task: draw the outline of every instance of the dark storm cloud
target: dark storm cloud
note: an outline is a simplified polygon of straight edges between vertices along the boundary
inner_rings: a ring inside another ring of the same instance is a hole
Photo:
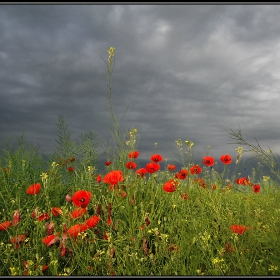
[[[148,158],[155,150],[155,142],[159,144],[156,149],[169,159],[176,150],[175,139],[194,141],[194,153],[200,158],[206,153],[207,147],[211,146],[211,153],[218,158],[223,153],[233,153],[237,145],[227,145],[231,140],[227,132],[229,128],[242,130],[247,141],[254,141],[254,136],[266,147],[280,149],[278,142],[279,126],[279,49],[280,43],[279,6],[269,5],[1,5],[0,10],[0,64],[0,93],[1,139],[6,134],[20,135],[23,131],[29,142],[39,145],[43,153],[53,153],[59,116],[64,116],[73,137],[77,139],[82,132],[96,131],[104,141],[109,141],[110,133],[104,122],[110,124],[108,97],[106,61],[108,56],[107,50],[112,46],[116,48],[116,62],[111,82],[113,88],[112,101],[115,114],[119,120],[129,105],[120,128],[126,131],[133,127],[137,128],[140,134],[139,149],[143,158]]]

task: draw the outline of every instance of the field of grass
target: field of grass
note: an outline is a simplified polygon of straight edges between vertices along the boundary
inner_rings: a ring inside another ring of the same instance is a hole
[[[269,149],[268,153],[258,145],[249,144],[244,140],[240,131],[236,133],[231,131],[230,135],[239,145],[236,158],[227,154],[214,157],[206,155],[198,162],[193,162],[191,156],[193,143],[189,141],[175,140],[182,162],[180,168],[173,163],[165,160],[164,154],[153,153],[143,167],[139,163],[142,151],[137,150],[138,132],[135,128],[129,130],[124,138],[119,132],[120,124],[114,115],[111,102],[112,90],[110,80],[113,69],[114,50],[110,48],[107,63],[110,113],[112,118],[111,132],[114,145],[110,151],[110,161],[101,162],[104,168],[100,169],[99,145],[98,136],[91,132],[83,134],[80,142],[71,140],[71,135],[63,118],[59,117],[57,146],[55,152],[46,161],[37,149],[27,143],[23,137],[18,139],[18,144],[4,149],[0,158],[0,252],[0,276],[155,276],[280,276],[280,203],[278,159]],[[240,177],[237,172],[229,173],[229,166],[240,164],[244,151],[242,145],[258,159],[260,169],[264,166],[271,172],[267,176],[254,176],[261,171],[254,169],[251,177]],[[218,168],[218,161],[223,168]]]

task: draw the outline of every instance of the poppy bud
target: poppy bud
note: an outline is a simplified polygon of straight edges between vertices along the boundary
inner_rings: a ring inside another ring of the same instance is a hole
[[[21,219],[19,210],[16,210],[13,215],[12,220],[12,225],[15,226],[19,223]]]
[[[31,218],[36,218],[39,210],[37,206],[33,211],[31,215],[33,217]]]
[[[52,235],[54,232],[54,224],[51,220],[51,222],[45,224],[46,230],[47,235]]]
[[[67,194],[65,198],[67,202],[71,202],[72,200],[71,196],[68,194]]]

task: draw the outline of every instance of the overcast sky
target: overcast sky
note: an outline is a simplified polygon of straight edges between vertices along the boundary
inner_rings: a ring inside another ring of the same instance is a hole
[[[207,153],[207,147],[211,146],[209,153],[218,160],[222,154],[228,153],[234,156],[237,145],[228,144],[231,140],[227,131],[241,129],[245,139],[254,143],[255,136],[264,148],[271,147],[276,153],[280,151],[279,121],[280,117],[280,5],[88,5],[0,5],[0,142],[8,135],[19,136],[23,133],[29,143],[37,145],[42,153],[54,153],[58,116],[64,116],[69,129],[77,139],[82,132],[97,132],[105,144],[111,133],[101,120],[110,121],[104,106],[108,106],[107,67],[101,57],[108,59],[107,49],[115,47],[115,66],[112,78],[113,97],[113,109],[119,120],[129,103],[129,108],[122,122],[121,130],[127,130],[135,126],[140,134],[138,149],[142,159],[148,159],[155,152],[155,142],[159,143],[156,150],[165,158],[175,159],[172,151],[176,152],[175,139],[194,141],[194,157],[201,158]]]

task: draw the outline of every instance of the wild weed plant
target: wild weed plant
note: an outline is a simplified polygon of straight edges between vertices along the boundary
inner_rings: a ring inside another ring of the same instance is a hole
[[[239,145],[236,158],[228,154],[220,155],[219,162],[223,165],[223,170],[219,170],[217,162],[213,156],[205,155],[201,162],[194,162],[192,155],[193,142],[188,140],[175,140],[182,166],[178,169],[175,163],[167,162],[162,154],[153,153],[146,165],[141,167],[138,162],[142,152],[137,150],[139,136],[136,128],[120,133],[120,122],[113,111],[111,78],[115,61],[115,49],[111,47],[108,51],[107,69],[108,73],[109,111],[112,123],[105,123],[111,132],[113,145],[107,149],[108,157],[104,164],[105,172],[100,170],[100,138],[93,132],[82,134],[79,141],[73,141],[64,118],[59,116],[56,152],[44,161],[37,149],[27,144],[24,138],[20,136],[17,147],[8,145],[2,152],[0,182],[0,276],[190,276],[280,276],[280,207],[278,158],[271,150],[267,152],[258,145],[249,144],[243,137],[240,130],[237,133],[231,130],[230,135]],[[243,177],[236,171],[244,152],[251,152],[260,164],[251,177]],[[257,176],[262,166],[267,166],[272,176]],[[236,165],[232,175],[229,171],[229,165]],[[244,150],[241,146],[248,146],[250,150]]]

